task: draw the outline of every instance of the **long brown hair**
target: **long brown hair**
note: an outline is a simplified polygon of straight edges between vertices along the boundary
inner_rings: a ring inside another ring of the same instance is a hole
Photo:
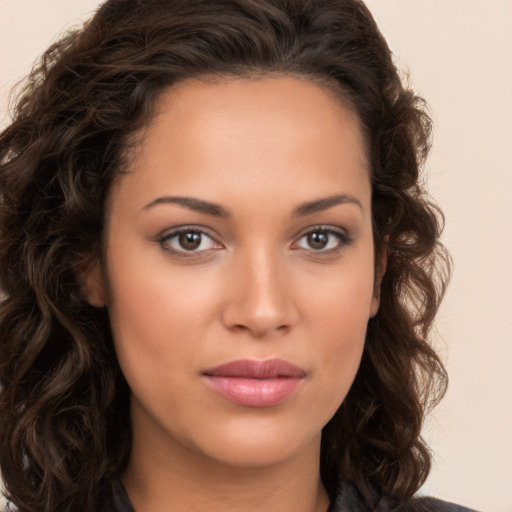
[[[101,259],[105,199],[113,179],[122,171],[134,135],[150,120],[157,97],[173,84],[190,77],[285,73],[336,84],[361,119],[371,168],[373,222],[376,255],[387,249],[387,270],[380,287],[381,305],[377,316],[369,321],[363,360],[349,395],[323,431],[320,472],[331,498],[340,479],[352,481],[365,496],[374,492],[399,498],[411,497],[427,476],[431,457],[420,435],[424,412],[443,395],[446,379],[445,371],[427,339],[449,275],[449,259],[439,240],[442,216],[420,185],[419,171],[430,145],[430,120],[423,101],[402,83],[389,49],[366,6],[359,0],[108,0],[82,29],[70,33],[48,49],[20,91],[12,122],[0,136],[0,283],[3,293],[0,312],[0,463],[8,498],[21,511],[53,512],[77,510],[92,511],[100,484],[121,474],[130,455],[129,390],[116,361],[107,312],[87,305],[77,277],[79,270]]]

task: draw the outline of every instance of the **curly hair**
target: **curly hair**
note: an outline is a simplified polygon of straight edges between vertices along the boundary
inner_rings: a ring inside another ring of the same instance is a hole
[[[420,434],[425,412],[443,396],[447,380],[444,368],[427,340],[449,276],[450,258],[439,240],[443,217],[424,190],[419,173],[430,146],[431,123],[425,103],[403,83],[387,44],[366,7],[360,0],[108,0],[82,29],[70,32],[47,50],[21,89],[11,123],[0,135],[0,424],[0,464],[8,499],[22,512],[92,511],[101,482],[117,477],[126,466],[132,448],[128,406],[130,390],[117,364],[107,311],[88,305],[80,285],[79,270],[101,260],[106,198],[113,180],[123,171],[134,136],[150,121],[157,99],[167,88],[185,79],[204,76],[246,76],[269,73],[289,74],[336,84],[362,122],[371,171],[373,228],[376,254],[387,251],[387,269],[380,286],[381,309],[369,322],[361,365],[348,396],[322,433],[321,476],[331,498],[340,479],[352,481],[366,497],[373,491],[400,499],[410,497],[426,478],[430,468],[430,453]]]

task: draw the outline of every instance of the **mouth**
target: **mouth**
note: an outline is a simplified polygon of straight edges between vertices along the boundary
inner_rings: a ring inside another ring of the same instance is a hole
[[[286,361],[279,359],[272,359],[267,361],[245,360],[233,361],[204,371],[203,375],[207,384],[212,390],[226,399],[236,404],[251,407],[268,407],[276,405],[282,402],[292,394],[306,377],[306,372],[300,368]]]

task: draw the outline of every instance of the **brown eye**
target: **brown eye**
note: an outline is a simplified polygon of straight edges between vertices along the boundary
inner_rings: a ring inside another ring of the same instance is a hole
[[[338,228],[324,227],[319,227],[312,229],[301,236],[294,245],[295,248],[325,255],[334,254],[340,251],[345,247],[351,244],[353,240],[349,235]]]
[[[185,228],[180,228],[161,237],[158,241],[161,246],[164,250],[177,256],[198,256],[211,250],[223,248],[211,236],[201,230]]]
[[[311,232],[306,235],[308,244],[310,248],[317,250],[324,249],[328,244],[329,240],[329,236],[326,232],[317,231],[315,232]]]
[[[197,249],[201,244],[202,238],[202,234],[199,232],[190,231],[186,232],[178,234],[178,242],[181,248],[185,250],[190,251]]]

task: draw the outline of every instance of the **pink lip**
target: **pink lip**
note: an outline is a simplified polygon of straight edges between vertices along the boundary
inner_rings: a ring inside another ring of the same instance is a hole
[[[244,360],[233,361],[207,370],[202,374],[206,377],[206,383],[216,392],[233,403],[253,407],[266,407],[279,404],[295,391],[307,374],[301,368],[280,359],[272,359],[267,361]]]

